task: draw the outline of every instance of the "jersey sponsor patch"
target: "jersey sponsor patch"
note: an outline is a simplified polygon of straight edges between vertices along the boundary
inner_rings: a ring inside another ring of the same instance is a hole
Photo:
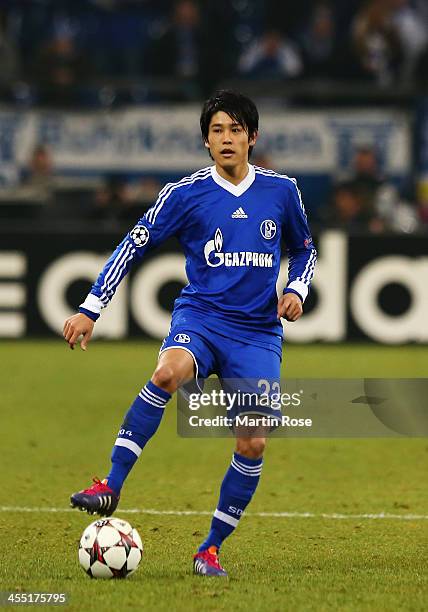
[[[131,230],[130,235],[136,247],[142,247],[146,245],[148,241],[150,236],[149,231],[144,225],[137,225]]]
[[[263,221],[260,227],[260,230],[263,237],[267,240],[273,239],[276,234],[276,223],[272,220],[268,219]]]
[[[263,253],[247,251],[223,252],[223,236],[220,228],[217,228],[214,239],[209,241],[205,244],[204,251],[205,259],[208,266],[215,268],[223,265],[226,267],[273,267],[273,253]]]

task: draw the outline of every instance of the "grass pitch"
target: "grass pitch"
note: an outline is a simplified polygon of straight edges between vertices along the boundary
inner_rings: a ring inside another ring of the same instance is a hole
[[[426,488],[428,445],[427,439],[375,439],[359,440],[277,439],[269,441],[259,490],[237,530],[222,546],[222,561],[231,576],[227,581],[191,576],[191,556],[207,531],[211,517],[197,512],[211,512],[216,506],[219,485],[230,461],[233,440],[221,439],[190,440],[177,437],[174,403],[170,405],[156,438],[148,445],[125,486],[118,514],[138,528],[145,546],[144,560],[135,575],[124,581],[91,581],[77,564],[77,544],[81,533],[93,517],[68,509],[69,494],[87,484],[93,474],[103,477],[108,469],[111,446],[126,408],[153,371],[159,344],[92,342],[88,352],[70,351],[62,341],[4,343],[0,346],[1,374],[1,433],[0,590],[68,593],[68,610],[82,610],[87,608],[161,610],[376,610],[425,610],[428,599],[427,569],[428,519],[361,518],[363,514],[428,515]],[[428,351],[425,347],[327,346],[293,346],[284,349],[284,375],[291,377],[428,377]],[[197,513],[188,515],[120,513],[133,508],[158,510],[185,510]],[[296,512],[299,516],[287,517],[256,516],[262,512]],[[352,518],[331,518],[335,513]]]

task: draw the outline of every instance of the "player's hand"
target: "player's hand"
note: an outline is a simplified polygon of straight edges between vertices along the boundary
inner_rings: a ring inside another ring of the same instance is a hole
[[[85,351],[93,333],[94,323],[89,317],[82,313],[78,313],[66,319],[63,330],[63,335],[70,348],[74,349],[79,337],[83,335],[83,337],[80,343],[81,349]]]
[[[288,321],[293,322],[300,318],[303,313],[302,301],[296,294],[292,293],[285,293],[278,301],[278,308],[277,306],[278,320],[282,317]]]

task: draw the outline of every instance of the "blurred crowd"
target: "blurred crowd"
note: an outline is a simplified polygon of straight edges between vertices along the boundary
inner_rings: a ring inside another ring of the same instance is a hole
[[[241,78],[251,82],[292,82],[357,83],[368,91],[408,87],[424,92],[428,87],[428,0],[232,0],[3,0],[0,4],[0,100],[13,107],[108,108],[118,105],[165,101],[200,100],[224,80]],[[131,176],[113,172],[104,176],[71,178],[57,175],[51,151],[41,142],[33,150],[22,173],[0,185],[0,218],[13,217],[16,212],[36,219],[62,222],[64,218],[84,221],[109,229],[134,221],[152,204],[164,181],[162,176]],[[413,233],[428,230],[428,178],[408,176],[408,185],[397,185],[391,177],[386,176],[375,144],[358,146],[346,171],[331,177],[329,192],[315,208],[307,201],[312,224],[318,228],[335,227],[352,232],[387,233]],[[269,151],[259,151],[254,163],[283,172],[269,156]],[[1,134],[2,145],[8,156],[8,135]],[[184,83],[186,87],[177,89],[176,83]]]
[[[299,80],[303,79],[356,80],[381,87],[414,83],[424,86],[428,81],[428,2],[424,0],[286,0],[279,2],[272,0],[110,0],[3,0],[0,9],[0,96],[27,103],[64,105],[87,104],[108,104],[123,97],[125,103],[146,101],[153,79],[165,79],[166,97],[172,95],[167,81],[172,77],[186,82],[188,98],[203,96],[220,81],[229,78]],[[121,92],[120,88],[94,87],[96,83],[121,82],[132,79],[135,85]]]
[[[348,168],[336,175],[331,176],[330,188],[323,202],[314,208],[306,198],[305,203],[312,227],[317,231],[327,229],[338,229],[353,234],[411,234],[428,232],[428,188],[419,191],[411,180],[404,184],[398,184],[390,177],[384,174],[376,147],[368,144],[362,144],[356,147]],[[276,164],[267,154],[260,155],[256,153],[253,163],[270,168]]]
[[[341,177],[335,177],[330,196],[325,206],[321,208],[318,219],[323,227],[338,228],[353,233],[367,232],[373,234],[380,234],[388,232],[409,234],[425,229],[423,226],[425,209],[422,200],[416,205],[411,204],[415,199],[411,193],[405,194],[405,190],[401,190],[382,172],[375,148],[368,146],[361,146],[356,148],[352,164],[347,174]],[[406,195],[410,196],[407,200]]]
[[[40,226],[54,227],[75,222],[77,228],[84,224],[86,228],[112,231],[125,230],[147,211],[152,206],[165,182],[156,174],[128,175],[122,172],[113,172],[97,177],[67,179],[56,174],[53,156],[46,145],[36,145],[21,176],[19,185],[12,189],[0,190],[0,217],[5,211],[10,219],[30,218]],[[393,179],[384,174],[375,145],[362,144],[356,147],[348,168],[336,175],[331,176],[330,188],[323,200],[316,205],[310,198],[305,198],[305,204],[313,230],[338,229],[353,234],[404,234],[428,233],[428,181],[398,185]],[[268,151],[256,149],[250,163],[282,172],[287,170],[278,168]]]

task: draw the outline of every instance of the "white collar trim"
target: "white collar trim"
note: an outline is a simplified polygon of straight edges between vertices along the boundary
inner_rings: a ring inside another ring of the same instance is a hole
[[[233,195],[237,197],[241,196],[247,189],[251,186],[255,179],[255,171],[254,166],[248,163],[248,173],[244,179],[237,185],[235,185],[227,180],[220,176],[216,169],[215,165],[211,167],[211,174],[214,181],[220,186],[229,192]]]

